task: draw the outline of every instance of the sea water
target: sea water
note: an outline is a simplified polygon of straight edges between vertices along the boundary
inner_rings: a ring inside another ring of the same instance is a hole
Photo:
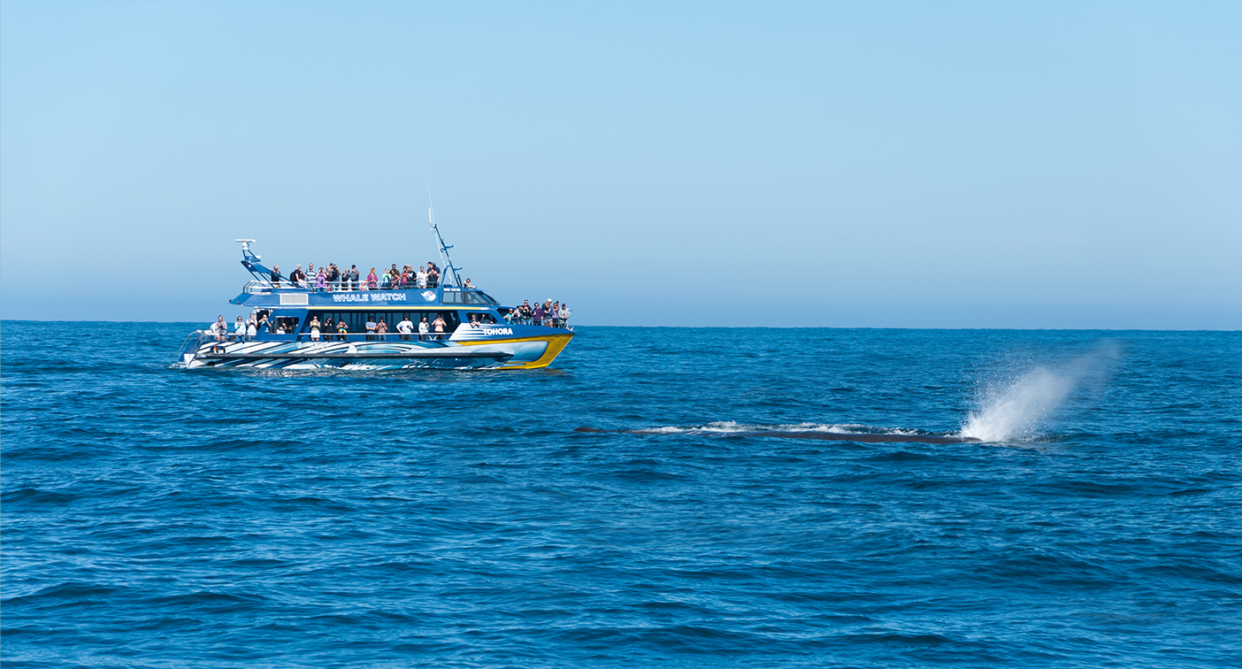
[[[782,666],[1190,667],[1242,665],[1242,333],[1162,332],[582,328],[551,369],[520,372],[391,372],[184,370],[172,363],[190,324],[7,322],[2,323],[2,658],[6,667]],[[823,442],[747,433],[817,431],[974,437],[983,441],[957,444]],[[575,433],[581,425],[623,433]]]

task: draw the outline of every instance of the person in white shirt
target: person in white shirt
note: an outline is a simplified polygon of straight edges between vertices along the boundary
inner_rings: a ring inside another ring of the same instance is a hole
[[[253,315],[249,320],[247,324],[246,337],[246,341],[252,341],[258,332],[258,327]]]
[[[241,316],[238,316],[234,325],[234,340],[239,342],[244,340],[246,330],[246,326]]]
[[[427,286],[427,282],[428,274],[424,266],[421,265],[416,275],[416,284],[419,289],[425,289]]]
[[[421,340],[426,340],[429,332],[429,325],[426,316],[423,316],[418,326],[419,338]]]
[[[567,327],[567,319],[571,316],[572,312],[566,304],[562,304],[558,312],[558,316],[560,320],[560,327],[564,328]]]
[[[414,331],[414,325],[409,319],[408,314],[403,314],[403,320],[398,323],[397,330],[401,334],[400,338],[403,340],[411,340],[411,335]]]

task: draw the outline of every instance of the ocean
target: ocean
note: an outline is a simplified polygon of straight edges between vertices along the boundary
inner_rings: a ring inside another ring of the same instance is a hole
[[[184,370],[173,365],[182,338],[201,324],[0,322],[0,629],[4,667],[894,667],[1242,667],[1242,332],[634,328],[584,327],[551,369],[524,372]],[[783,438],[782,433],[970,437],[981,441],[943,444]]]

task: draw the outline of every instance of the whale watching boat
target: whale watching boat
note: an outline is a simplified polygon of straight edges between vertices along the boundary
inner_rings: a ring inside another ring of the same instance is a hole
[[[438,284],[425,287],[370,284],[365,280],[317,289],[311,280],[295,282],[267,268],[249,246],[256,240],[242,240],[242,264],[254,277],[230,303],[250,308],[255,323],[266,324],[249,337],[213,330],[191,332],[180,350],[180,362],[187,368],[222,367],[371,370],[408,369],[532,369],[548,367],[575,335],[561,320],[558,328],[522,322],[514,307],[504,306],[486,292],[458,282],[459,267],[454,267],[430,209],[429,224],[438,244],[442,267]],[[424,319],[439,326],[421,335],[418,325]],[[330,319],[335,325],[330,332],[321,325]],[[348,333],[337,330],[343,322]]]

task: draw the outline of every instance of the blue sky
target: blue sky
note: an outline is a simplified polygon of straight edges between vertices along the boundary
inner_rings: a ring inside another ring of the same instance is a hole
[[[425,218],[430,183],[439,222],[465,274],[505,302],[551,298],[568,301],[581,324],[638,325],[1239,329],[1242,317],[1242,2],[781,3],[33,2],[6,0],[0,7],[0,317],[7,319],[202,321],[235,313],[227,303],[246,280],[235,238],[250,237],[266,262],[381,265],[423,262],[436,256]]]

